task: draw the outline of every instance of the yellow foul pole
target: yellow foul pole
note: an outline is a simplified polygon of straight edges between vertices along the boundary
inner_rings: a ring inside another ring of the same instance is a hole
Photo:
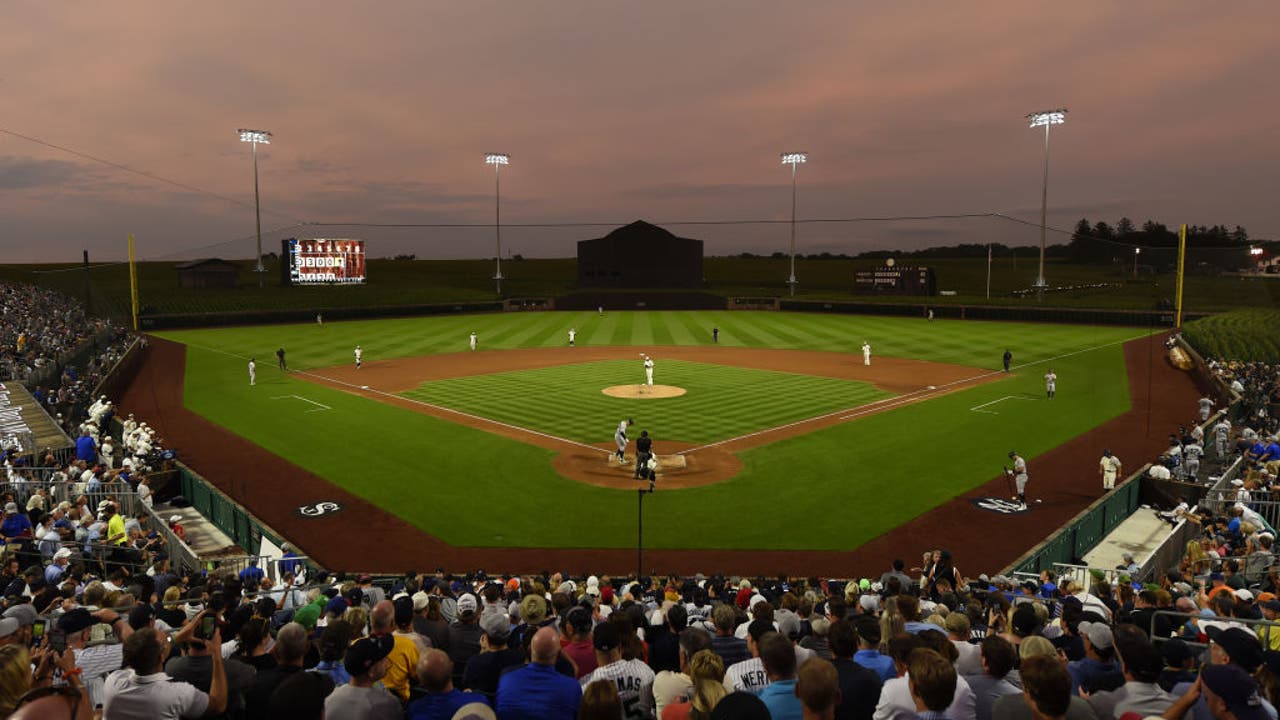
[[[1187,225],[1182,223],[1179,230],[1178,256],[1176,290],[1176,322],[1175,327],[1180,330],[1182,318],[1184,277],[1185,271],[1185,257]]]
[[[128,255],[130,280],[132,327],[135,332],[139,329],[138,316],[139,305],[138,300],[138,291],[135,253],[134,234],[128,234]]]

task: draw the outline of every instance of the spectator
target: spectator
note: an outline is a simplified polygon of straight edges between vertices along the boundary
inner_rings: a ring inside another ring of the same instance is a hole
[[[873,671],[885,682],[897,677],[897,673],[893,659],[882,654],[879,650],[881,639],[880,623],[873,617],[864,616],[858,618],[854,623],[854,629],[858,638],[858,650],[853,657],[854,662]]]
[[[417,670],[417,675],[420,685],[425,691],[425,695],[410,703],[406,716],[408,720],[449,720],[463,706],[478,702],[489,706],[485,696],[475,693],[465,692],[454,687],[452,679],[453,675],[453,665],[447,654],[441,650],[430,649],[420,660]]]
[[[902,675],[884,683],[874,716],[875,720],[909,720],[917,713],[916,704],[912,697],[909,686],[910,676],[909,672],[911,657],[915,651],[925,647],[925,640],[913,635],[903,635],[890,640],[890,652],[896,666],[901,668]],[[949,720],[976,720],[975,700],[967,683],[961,678],[955,682],[952,704],[945,710]]]
[[[593,632],[593,642],[597,658],[597,669],[579,681],[583,689],[596,680],[607,680],[618,684],[621,701],[629,709],[629,714],[637,712],[646,717],[654,717],[654,706],[653,685],[656,674],[640,659],[623,659],[621,650],[622,638],[618,623],[606,622],[597,626]]]
[[[576,716],[581,700],[581,685],[572,678],[561,675],[554,669],[560,648],[558,632],[552,627],[543,627],[535,633],[530,644],[531,661],[523,667],[502,676],[499,682],[496,703],[497,714],[505,720],[572,720]]]
[[[796,670],[797,664],[795,650],[790,640],[779,633],[767,631],[758,642],[760,655],[769,683],[758,692],[768,709],[773,720],[800,720],[802,713],[802,706],[796,691]]]
[[[729,694],[717,704],[711,715],[712,720],[771,720],[771,715],[766,705],[753,693],[742,691]]]
[[[125,665],[121,643],[89,645],[90,628],[100,623],[108,624],[116,631],[118,640],[126,641],[132,632],[122,616],[110,609],[99,610],[93,613],[83,607],[67,611],[57,621],[58,629],[65,633],[67,647],[73,650],[76,667],[79,671],[94,708],[103,703],[103,682],[107,675]]]
[[[476,597],[468,592],[457,599],[457,616],[455,621],[449,625],[449,636],[447,650],[454,665],[454,683],[461,685],[469,660],[480,652],[480,637],[482,632],[478,624]]]
[[[654,694],[656,714],[661,718],[667,705],[681,699],[688,701],[695,689],[695,682],[690,665],[691,658],[703,650],[709,650],[711,639],[707,631],[698,627],[686,627],[679,636],[678,655],[679,667],[677,671],[660,671],[656,673],[654,681]],[[720,661],[719,681],[723,681],[724,671],[723,662]]]
[[[197,638],[194,631],[205,613],[209,610],[196,615],[190,623],[182,623],[183,629],[175,638],[175,642],[186,645],[186,654],[170,656],[165,665],[165,671],[173,680],[187,683],[205,693],[211,692],[214,673],[214,660],[209,643],[205,640]],[[244,693],[251,687],[256,676],[256,670],[233,657],[221,662],[225,679],[227,699],[226,708],[232,713],[242,712],[245,707]],[[218,655],[222,654],[220,645]]]
[[[1024,660],[1020,667],[1020,676],[1023,683],[1023,692],[1019,695],[1006,695],[998,700],[993,709],[993,720],[1056,720],[1062,718],[1069,720],[1095,720],[1095,716],[1085,700],[1071,692],[1072,677],[1058,659],[1053,657],[1035,656]]]
[[[823,661],[810,661],[799,668],[795,692],[802,705],[802,717],[806,720],[832,720],[837,717],[836,710],[841,703],[842,694],[840,689],[837,670],[831,663]]]
[[[736,626],[736,614],[733,606],[727,603],[723,603],[713,606],[712,615],[715,631],[712,641],[712,648],[723,660],[727,668],[739,662],[750,659],[752,655],[745,639],[736,637],[734,633]]]
[[[259,671],[246,695],[246,719],[251,720],[268,720],[271,716],[269,709],[269,701],[275,689],[291,676],[303,671],[304,661],[308,648],[308,640],[307,631],[299,624],[291,622],[283,626],[278,632],[272,651],[276,664],[272,667]]]
[[[346,651],[355,637],[355,633],[350,624],[342,620],[334,620],[327,625],[320,636],[318,646],[320,661],[311,671],[328,677],[335,687],[348,684],[351,679],[345,668],[344,660]]]
[[[1085,650],[1085,658],[1079,661],[1070,662],[1067,667],[1072,679],[1071,692],[1075,695],[1082,687],[1087,693],[1116,689],[1125,682],[1118,666],[1114,661],[1114,637],[1110,627],[1103,622],[1093,621],[1081,621],[1078,626]]]
[[[980,659],[982,674],[965,677],[975,698],[975,711],[977,720],[991,720],[993,707],[996,701],[1005,695],[1016,694],[1022,691],[1006,679],[1018,660],[1017,651],[1013,645],[1000,636],[992,636],[985,639],[980,648]]]
[[[565,617],[561,624],[568,642],[563,649],[564,654],[572,660],[576,669],[576,677],[580,679],[596,669],[596,664],[594,648],[591,639],[591,632],[593,625],[590,611],[582,607],[574,607]]]
[[[221,657],[220,632],[216,629],[207,641],[213,658],[211,688],[208,694],[185,682],[171,680],[164,673],[163,668],[170,641],[167,636],[151,628],[144,628],[125,639],[122,653],[125,667],[110,674],[105,681],[103,715],[107,718],[199,718],[206,714],[217,715],[225,710],[227,702],[227,685]],[[195,632],[189,625],[184,631]]]
[[[615,683],[608,680],[597,680],[585,686],[577,716],[578,720],[613,720],[625,716],[622,703]]]
[[[760,642],[766,633],[775,632],[770,621],[759,619],[751,622],[748,629],[747,645],[750,655],[748,659],[729,665],[725,672],[724,683],[727,692],[744,691],[758,694],[770,683],[760,655]]]
[[[411,680],[415,677],[419,661],[418,649],[413,640],[406,636],[393,634],[395,627],[395,610],[392,601],[383,599],[376,603],[371,614],[371,637],[391,637],[393,645],[387,659],[388,666],[382,679],[383,686],[392,692],[403,704],[409,697]]]
[[[444,620],[441,614],[440,598],[429,594],[424,591],[418,591],[412,596],[414,605],[415,616],[413,622],[415,632],[430,639],[432,647],[447,651],[449,646],[449,623]]]
[[[727,695],[723,682],[725,670],[722,659],[708,648],[697,650],[690,661],[685,662],[685,669],[692,683],[688,696],[667,704],[659,714],[662,720],[704,720],[709,717],[719,701]],[[699,630],[696,628],[688,628],[685,634]],[[655,692],[659,682],[655,681]],[[682,644],[685,637],[682,633]],[[682,649],[682,662],[684,657]]]
[[[281,683],[271,695],[268,708],[271,717],[275,720],[323,720],[325,700],[334,688],[332,681],[327,677],[314,673],[304,672],[291,675]]]
[[[1266,720],[1271,717],[1258,694],[1258,686],[1251,676],[1240,668],[1232,665],[1211,665],[1204,668],[1201,673],[1201,686],[1205,700],[1214,718],[1221,720]]]
[[[829,636],[833,658],[832,664],[838,674],[839,696],[835,710],[836,720],[871,720],[880,697],[883,680],[876,672],[854,660],[858,645],[858,639],[852,621],[841,619],[831,624]]]
[[[491,704],[496,695],[500,676],[508,669],[522,665],[524,661],[524,655],[522,649],[509,647],[509,643],[512,627],[507,614],[493,609],[482,614],[479,623],[482,631],[481,640],[481,652],[472,658],[468,665],[463,682],[463,687],[470,691],[481,694]]]
[[[385,635],[374,638],[362,638],[352,644],[345,654],[344,665],[351,678],[348,684],[336,688],[325,700],[325,716],[353,720],[402,720],[403,711],[395,696],[376,684],[385,674],[388,665],[387,658],[394,645],[392,638]]]
[[[953,666],[935,651],[924,648],[913,650],[909,661],[908,686],[911,698],[917,711],[917,717],[923,720],[938,720],[950,717],[946,714],[957,691],[958,680]]]
[[[1126,713],[1135,712],[1143,717],[1162,714],[1176,699],[1157,685],[1163,663],[1159,652],[1145,635],[1134,626],[1126,625],[1118,628],[1116,647],[1125,684],[1118,689],[1091,693],[1087,699],[1100,720],[1115,720]]]
[[[978,645],[970,642],[971,624],[967,615],[962,612],[951,612],[946,617],[944,625],[949,638],[958,651],[958,659],[956,663],[956,670],[958,674],[967,677],[983,673],[981,651]]]

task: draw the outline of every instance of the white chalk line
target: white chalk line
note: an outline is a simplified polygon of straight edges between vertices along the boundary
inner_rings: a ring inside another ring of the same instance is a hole
[[[275,396],[271,397],[272,400],[287,399],[292,398],[318,406],[318,409],[309,410],[304,412],[316,412],[324,410],[331,410],[331,407],[295,394],[289,394],[291,395]]]
[[[1022,396],[1008,395],[989,402],[978,405],[970,408],[971,411],[980,413],[997,415],[1000,414],[994,411],[984,410],[980,409],[1009,399],[1022,400],[1031,400],[1036,399]]]

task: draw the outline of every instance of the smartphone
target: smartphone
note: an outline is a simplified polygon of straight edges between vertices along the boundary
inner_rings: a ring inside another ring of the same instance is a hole
[[[57,628],[53,628],[47,632],[50,650],[60,654],[66,650],[66,635],[64,631]]]
[[[216,628],[217,622],[217,617],[211,614],[206,614],[201,620],[196,635],[200,639],[208,640],[212,638]]]
[[[33,647],[38,646],[42,641],[45,633],[46,621],[38,619],[32,624],[31,643]]]

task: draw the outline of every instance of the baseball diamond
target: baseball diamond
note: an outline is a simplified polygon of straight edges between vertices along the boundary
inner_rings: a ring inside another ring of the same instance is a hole
[[[1147,333],[1139,329],[751,312],[547,312],[180,331],[159,334],[126,398],[163,419],[159,426],[191,465],[327,566],[399,570],[405,565],[540,568],[554,556],[556,566],[628,567],[636,512],[630,468],[607,463],[618,417],[635,416],[634,435],[648,429],[658,456],[681,454],[687,466],[662,470],[649,501],[646,543],[663,569],[706,567],[708,561],[743,572],[773,572],[784,562],[798,573],[851,572],[863,557],[881,562],[887,546],[922,527],[944,528],[949,542],[989,567],[1011,560],[1093,499],[1093,477],[1070,466],[1065,451],[1092,458],[1105,446],[1130,457],[1151,454],[1162,442],[1141,424],[1144,413],[1198,396],[1188,376],[1147,353]],[[968,499],[993,493],[989,456],[1015,446],[1029,459],[1034,492],[1045,501],[1032,512],[1000,519],[1007,544],[983,543],[961,528],[992,521]],[[656,359],[662,381],[686,389],[686,395],[654,401],[606,396],[605,387],[637,383],[636,348]],[[411,556],[383,559],[341,541],[343,528],[358,524],[379,537],[413,538]],[[241,357],[282,344],[289,348],[292,372],[262,374],[255,389],[243,384]],[[1043,375],[1050,361],[1060,378],[1057,399],[998,404],[999,414],[977,414],[969,409],[1011,395],[1043,398]],[[501,497],[505,507],[521,508],[494,524],[473,509],[476,497]],[[292,513],[300,504],[339,501],[345,512],[313,519]],[[480,349],[458,351],[457,338],[474,331],[486,340]],[[1019,360],[1008,374],[999,371],[999,353],[1012,345]],[[332,409],[312,414],[313,405],[268,400],[294,394]],[[366,353],[358,375],[348,358],[357,341]],[[876,346],[875,363],[864,366],[860,343]],[[679,531],[696,521],[707,531],[697,538]],[[568,327],[578,329],[575,349],[562,344]],[[717,344],[697,328],[725,328]],[[1148,394],[1147,373],[1159,377],[1158,393]]]

